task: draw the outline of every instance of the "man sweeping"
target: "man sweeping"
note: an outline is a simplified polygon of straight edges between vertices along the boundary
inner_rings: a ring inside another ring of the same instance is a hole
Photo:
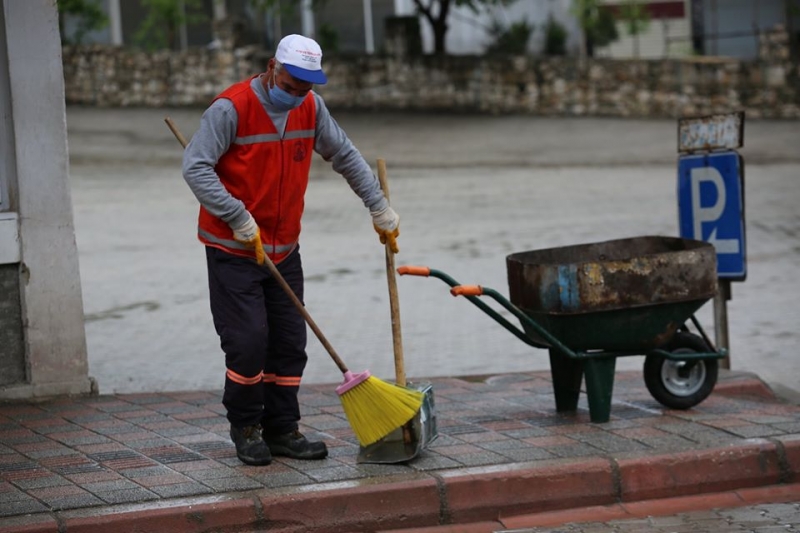
[[[205,245],[212,317],[227,362],[223,400],[238,458],[247,465],[269,465],[272,457],[280,455],[298,459],[321,459],[327,456],[326,443],[310,441],[297,430],[300,414],[297,396],[306,360],[306,322],[268,270],[260,265],[266,253],[299,299],[303,298],[304,278],[298,241],[312,154],[315,150],[343,177],[369,210],[381,243],[388,243],[396,253],[400,218],[388,204],[368,164],[330,114],[322,98],[311,89],[328,81],[321,67],[322,52],[316,41],[300,35],[288,35],[280,41],[274,57],[269,60],[266,72],[235,84],[218,95],[202,116],[200,126],[185,149],[182,175],[201,204],[197,238]]]

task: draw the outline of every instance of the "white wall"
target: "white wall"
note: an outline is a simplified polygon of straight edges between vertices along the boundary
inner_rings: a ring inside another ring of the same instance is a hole
[[[21,252],[21,288],[27,372],[27,382],[0,388],[0,398],[42,396],[91,392],[93,386],[88,374],[83,308],[69,183],[62,59],[56,7],[52,0],[0,0],[3,11],[7,62],[1,65],[0,82],[8,87],[9,97],[3,108],[3,131],[11,135],[0,147],[2,161],[14,161],[13,174],[6,177],[15,193],[15,203],[11,205],[18,215]]]
[[[645,59],[654,59],[668,57],[684,57],[692,53],[691,26],[689,17],[681,19],[652,19],[645,32],[638,36],[639,57]],[[597,57],[628,58],[634,58],[635,40],[628,32],[624,23],[618,22],[617,27],[620,38],[609,46],[597,49]]]

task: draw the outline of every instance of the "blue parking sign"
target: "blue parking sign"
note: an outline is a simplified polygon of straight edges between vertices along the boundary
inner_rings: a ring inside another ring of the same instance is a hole
[[[696,155],[679,156],[678,169],[678,203],[680,237],[705,241],[714,245],[717,253],[717,277],[740,281],[745,280],[746,274],[743,173],[743,161],[736,151],[725,151]]]

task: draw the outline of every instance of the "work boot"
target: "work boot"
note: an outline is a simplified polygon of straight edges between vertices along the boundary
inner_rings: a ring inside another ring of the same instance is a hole
[[[272,458],[269,447],[265,443],[261,437],[259,425],[249,426],[239,428],[232,425],[230,429],[230,435],[235,446],[238,458],[247,465],[262,466],[270,464]]]
[[[302,434],[296,430],[292,432],[276,436],[263,433],[263,439],[272,454],[276,456],[286,456],[294,459],[309,460],[324,459],[328,454],[327,448],[324,442],[311,442]]]

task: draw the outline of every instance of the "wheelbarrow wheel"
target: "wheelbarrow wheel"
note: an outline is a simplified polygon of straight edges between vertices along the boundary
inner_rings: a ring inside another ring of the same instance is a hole
[[[708,397],[715,385],[718,377],[718,359],[678,360],[668,359],[659,355],[647,355],[644,364],[644,381],[653,398],[666,407],[673,409],[688,409],[698,404]],[[700,336],[686,332],[678,332],[663,349],[674,354],[687,354],[708,352],[712,351]]]

